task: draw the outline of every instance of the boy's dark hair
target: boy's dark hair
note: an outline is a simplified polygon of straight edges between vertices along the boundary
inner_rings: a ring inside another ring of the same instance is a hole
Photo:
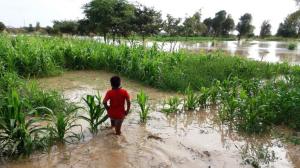
[[[115,89],[120,87],[121,81],[120,77],[118,76],[113,76],[110,80],[112,88],[114,88]]]

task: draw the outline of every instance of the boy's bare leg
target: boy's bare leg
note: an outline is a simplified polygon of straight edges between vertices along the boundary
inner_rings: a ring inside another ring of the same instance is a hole
[[[111,119],[111,127],[112,129],[115,128],[116,124],[116,121]]]
[[[115,127],[116,135],[121,135],[121,128],[123,120],[119,120],[115,123]]]

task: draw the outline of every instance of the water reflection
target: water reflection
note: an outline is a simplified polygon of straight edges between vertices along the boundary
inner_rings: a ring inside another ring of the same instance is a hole
[[[183,50],[190,51],[195,53],[202,50],[206,51],[210,51],[221,50],[231,55],[236,55],[243,56],[247,58],[259,61],[272,62],[272,63],[281,62],[287,62],[294,65],[296,64],[300,64],[300,42],[298,45],[298,49],[294,50],[288,50],[288,42],[284,42],[268,41],[269,42],[261,41],[246,41],[242,42],[232,41],[223,41],[219,42],[203,42],[199,43],[189,42],[156,42],[160,49],[166,51],[174,51]],[[149,41],[151,42],[147,42],[147,46],[150,47],[154,45],[154,42]]]
[[[196,42],[160,42],[146,41],[145,44],[148,47],[152,47],[155,43],[160,50],[171,52],[175,51],[184,50],[189,51],[195,53],[202,51],[211,51],[220,50],[231,55],[238,56],[242,56],[251,59],[259,61],[271,62],[274,63],[278,62],[282,63],[283,62],[287,62],[293,65],[300,65],[300,44],[298,41],[296,50],[288,50],[288,46],[290,42],[270,41],[232,41]],[[121,43],[128,45],[142,45],[142,41],[122,41],[118,42],[108,41],[109,44],[119,45]],[[104,42],[104,39],[101,37],[95,37],[94,40],[100,42]]]

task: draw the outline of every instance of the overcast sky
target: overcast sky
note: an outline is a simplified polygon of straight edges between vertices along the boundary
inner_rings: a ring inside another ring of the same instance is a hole
[[[230,13],[237,23],[240,16],[246,12],[253,14],[253,23],[256,27],[255,33],[258,33],[263,20],[270,20],[273,27],[272,31],[275,33],[280,22],[290,13],[297,9],[294,0],[128,0],[131,2],[138,2],[147,6],[153,7],[162,12],[164,17],[168,13],[174,16],[183,18],[194,13],[196,11],[200,9],[202,10],[202,19],[209,17],[213,17],[216,12],[223,9]],[[91,0],[0,0],[0,20],[9,26],[20,27],[31,23],[34,25],[38,20],[42,26],[51,25],[53,20],[73,19],[72,20],[83,18],[82,10],[82,6]]]

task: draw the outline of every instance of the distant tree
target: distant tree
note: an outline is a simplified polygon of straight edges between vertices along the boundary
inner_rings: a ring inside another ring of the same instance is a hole
[[[115,36],[121,36],[125,37],[130,36],[133,30],[133,21],[135,17],[135,6],[131,4],[130,4],[126,1],[120,0],[115,3],[112,16],[112,28],[111,26],[110,32],[113,36],[113,40],[115,40]]]
[[[81,35],[89,35],[89,33],[93,32],[93,28],[91,23],[90,25],[90,21],[87,19],[80,19],[82,20],[78,20],[78,22],[77,33]]]
[[[297,31],[296,27],[291,24],[288,20],[285,20],[282,24],[281,22],[277,31],[277,36],[288,37],[297,37]]]
[[[248,36],[252,34],[253,34],[254,29],[255,27],[251,24],[252,22],[252,15],[248,13],[244,14],[239,20],[240,20],[238,24],[237,25],[236,29],[239,33],[238,36],[238,40],[240,40],[240,38],[244,36]]]
[[[271,26],[270,22],[266,20],[265,22],[264,20],[261,26],[260,35],[260,37],[264,38],[270,36],[271,36]]]
[[[37,22],[35,27],[35,31],[39,31],[41,29],[40,24],[40,22]]]
[[[134,26],[134,30],[140,35],[142,36],[143,42],[144,42],[146,36],[154,35],[159,33],[161,31],[162,25],[161,13],[152,8],[149,8],[145,6],[139,5],[135,8],[135,18],[133,22]]]
[[[163,29],[169,37],[170,36],[174,36],[179,35],[180,29],[180,25],[179,25],[181,21],[181,18],[176,18],[172,17],[169,13],[167,16],[167,18],[163,23]]]
[[[226,14],[228,13],[224,10],[222,10],[216,13],[214,18],[208,18],[203,21],[203,22],[206,26],[207,30],[205,34],[205,35],[216,36],[227,36],[229,35],[231,31],[233,31],[235,27],[235,23],[231,16],[232,15]]]
[[[206,31],[206,25],[201,22],[201,11],[197,11],[193,16],[189,17],[186,18],[183,23],[183,27],[184,35],[187,36],[195,36],[204,34]]]
[[[215,15],[215,16],[212,21],[212,25],[214,32],[215,36],[217,36],[221,35],[222,31],[223,27],[222,29],[224,23],[226,20],[226,18],[227,14],[225,10],[222,10],[218,12]]]
[[[233,31],[235,28],[235,23],[231,16],[232,15],[228,15],[225,21],[223,22],[222,27],[221,35],[224,36],[228,36],[232,30]]]
[[[277,34],[278,36],[289,37],[298,37],[300,34],[300,10],[297,11],[287,16],[283,23],[280,24],[278,29]]]
[[[48,26],[45,28],[45,31],[48,32],[46,33],[50,35],[55,34],[54,29],[52,27]]]
[[[53,28],[55,32],[58,32],[67,34],[71,34],[73,35],[77,33],[78,24],[77,21],[66,20],[64,21],[53,21]]]
[[[213,19],[209,18],[206,18],[203,22],[206,26],[206,32],[204,34],[208,36],[213,35],[214,31],[212,24],[213,26]]]
[[[28,32],[34,32],[34,28],[33,28],[32,24],[29,24],[29,27],[27,29]]]
[[[95,29],[92,31],[102,34],[104,37],[104,41],[106,41],[108,34],[111,34],[115,40],[115,36],[126,36],[130,35],[133,29],[133,25],[132,25],[135,14],[135,6],[129,3],[125,0],[93,0],[84,6],[84,12],[89,22],[89,29]]]
[[[113,10],[117,0],[92,0],[92,1],[84,6],[84,12],[87,18],[93,26],[91,26],[95,29],[94,31],[98,33],[98,32],[102,34],[104,36],[104,40],[106,43],[107,36],[110,31],[111,28],[113,23]]]
[[[2,22],[0,22],[0,33],[4,31],[6,28],[5,24]]]

